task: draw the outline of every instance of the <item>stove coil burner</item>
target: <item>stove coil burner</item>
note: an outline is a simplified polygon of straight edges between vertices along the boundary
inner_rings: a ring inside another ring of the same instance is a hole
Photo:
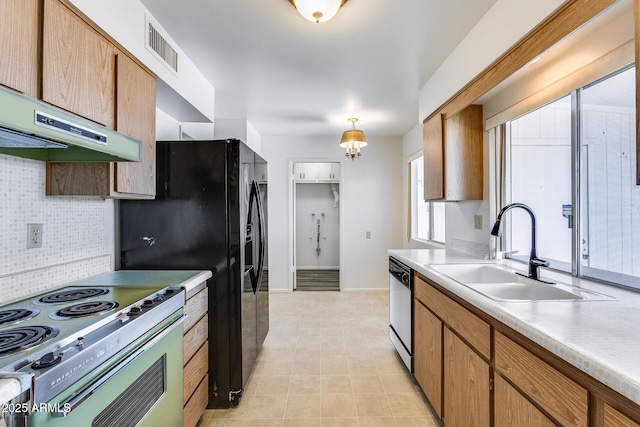
[[[109,290],[101,288],[79,288],[75,289],[71,289],[62,291],[44,296],[38,299],[37,302],[43,304],[56,304],[81,300],[84,299],[91,298],[107,294]]]
[[[7,325],[15,324],[25,320],[31,319],[39,314],[39,310],[17,309],[10,309],[6,310],[0,311],[0,326]]]
[[[45,342],[59,334],[59,329],[49,326],[23,326],[0,331],[0,355],[3,355],[20,351],[33,347]]]
[[[63,320],[94,315],[100,314],[111,310],[118,307],[118,303],[111,301],[89,301],[65,307],[50,315],[51,318],[55,320]]]

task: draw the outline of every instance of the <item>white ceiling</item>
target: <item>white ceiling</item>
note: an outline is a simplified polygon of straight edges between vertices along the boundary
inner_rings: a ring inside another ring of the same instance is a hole
[[[349,126],[348,117],[360,117],[358,125],[368,135],[401,137],[422,120],[418,116],[418,91],[441,63],[496,0],[349,0],[332,20],[321,24],[312,23],[302,18],[287,0],[141,0],[146,7],[216,89],[215,117],[222,119],[246,119],[263,135],[338,135]]]

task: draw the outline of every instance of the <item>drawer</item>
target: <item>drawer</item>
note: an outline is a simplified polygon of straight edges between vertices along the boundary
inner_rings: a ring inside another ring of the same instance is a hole
[[[200,383],[207,374],[208,370],[208,345],[203,345],[184,367],[184,388],[183,401],[185,405]]]
[[[514,384],[534,402],[536,403],[564,426],[586,426],[588,415],[588,394],[586,390],[533,354],[500,333],[495,332],[495,365],[497,370]]]
[[[208,306],[208,290],[205,288],[187,300],[184,309],[184,313],[186,316],[184,323],[184,330],[189,331],[202,317],[207,312]]]
[[[490,325],[421,279],[416,277],[414,283],[414,296],[435,314],[446,324],[469,343],[483,356],[487,359],[490,359],[491,337],[491,329]]]
[[[208,316],[205,315],[199,322],[184,335],[184,364],[188,363],[202,345],[207,341],[208,331]]]
[[[195,427],[198,423],[208,404],[208,377],[207,375],[199,385],[194,393],[184,407],[184,420],[183,427]]]

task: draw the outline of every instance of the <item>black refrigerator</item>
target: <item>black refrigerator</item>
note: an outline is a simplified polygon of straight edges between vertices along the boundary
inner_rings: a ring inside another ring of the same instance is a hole
[[[224,408],[237,405],[269,328],[269,301],[267,263],[267,166],[265,161],[241,141],[231,139],[207,141],[157,141],[157,192],[155,200],[120,200],[118,209],[119,269],[211,270],[214,276],[208,280],[209,358],[209,408]]]

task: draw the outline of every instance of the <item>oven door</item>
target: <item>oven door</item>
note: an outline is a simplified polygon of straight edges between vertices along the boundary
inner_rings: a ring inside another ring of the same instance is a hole
[[[65,398],[42,405],[42,411],[34,412],[30,420],[30,426],[64,427],[73,426],[112,427],[135,426],[155,427],[162,426],[183,426],[183,317],[180,312],[180,318],[159,331],[152,332],[148,340],[98,377],[85,385],[79,386],[75,392]]]

